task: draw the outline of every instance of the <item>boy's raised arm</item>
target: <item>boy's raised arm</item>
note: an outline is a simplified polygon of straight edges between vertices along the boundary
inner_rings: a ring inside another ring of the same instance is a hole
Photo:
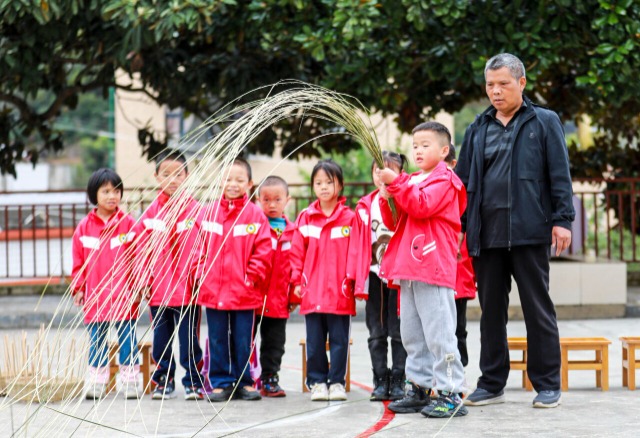
[[[450,179],[444,177],[435,179],[429,183],[426,187],[420,188],[419,184],[408,184],[409,180],[408,177],[403,181],[399,175],[387,189],[399,207],[412,217],[422,219],[440,215],[452,202],[455,192],[452,188]]]

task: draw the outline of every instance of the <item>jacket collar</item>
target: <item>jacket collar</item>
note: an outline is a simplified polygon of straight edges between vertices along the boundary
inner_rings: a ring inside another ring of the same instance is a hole
[[[326,216],[325,215],[321,208],[319,200],[315,200],[307,209],[308,213],[311,215],[315,215],[320,214],[318,215]],[[341,210],[346,202],[346,197],[342,196],[338,198],[337,204],[333,211],[329,217],[329,218],[333,218],[337,212]]]
[[[477,118],[478,122],[481,125],[487,124],[490,118],[495,118],[496,109],[493,105],[489,105]],[[533,104],[527,96],[523,94],[523,103],[524,109],[517,110],[523,114],[518,115],[524,117],[527,115],[534,113]]]
[[[109,228],[117,226],[124,215],[124,212],[118,206],[115,211],[109,218],[105,224],[104,220],[97,215],[97,206],[89,212],[88,216],[91,221],[96,223],[100,226],[107,228]]]
[[[240,198],[230,200],[223,196],[220,200],[220,205],[224,211],[240,210],[247,204],[248,200],[248,196],[246,193]]]

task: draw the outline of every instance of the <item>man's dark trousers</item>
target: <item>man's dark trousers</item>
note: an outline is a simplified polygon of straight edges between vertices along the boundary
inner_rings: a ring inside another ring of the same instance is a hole
[[[508,248],[482,249],[479,257],[474,258],[473,262],[478,282],[478,294],[482,313],[480,326],[481,334],[481,349],[480,368],[482,373],[477,386],[493,393],[501,391],[506,385],[510,367],[506,328],[512,275],[518,287],[527,332],[528,354],[527,373],[536,391],[560,389],[560,368],[561,364],[559,338],[555,309],[548,292],[549,278],[549,245],[531,245]]]

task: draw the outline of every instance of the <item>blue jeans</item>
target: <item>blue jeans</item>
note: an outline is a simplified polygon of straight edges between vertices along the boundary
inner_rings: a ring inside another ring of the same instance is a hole
[[[109,364],[108,351],[108,335],[112,325],[117,331],[119,350],[119,365],[138,365],[138,356],[137,351],[133,348],[137,346],[136,331],[136,320],[128,320],[126,321],[89,323],[87,327],[90,336],[89,357],[89,365],[93,367],[105,367]]]
[[[254,384],[250,374],[249,363],[253,339],[254,309],[232,311],[206,308],[210,353],[210,364],[209,377],[212,388],[225,388],[236,383],[241,387]]]
[[[175,377],[176,365],[173,355],[173,342],[176,335],[178,337],[179,345],[179,363],[187,371],[182,380],[183,387],[203,387],[201,373],[203,352],[199,344],[199,337],[201,313],[200,306],[164,307],[150,306],[154,333],[152,351],[153,359],[157,366],[152,376],[154,382],[159,383],[163,375],[170,381]]]

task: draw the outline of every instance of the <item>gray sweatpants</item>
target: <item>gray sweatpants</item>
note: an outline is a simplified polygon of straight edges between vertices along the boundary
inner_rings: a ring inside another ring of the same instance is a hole
[[[464,372],[457,347],[456,328],[456,310],[453,289],[433,285],[421,282],[401,280],[400,319],[402,342],[408,354],[405,369],[407,379],[420,387],[459,393],[464,383]]]

